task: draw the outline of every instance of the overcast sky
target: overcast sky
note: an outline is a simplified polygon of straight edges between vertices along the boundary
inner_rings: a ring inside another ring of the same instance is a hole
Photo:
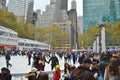
[[[45,11],[45,6],[50,4],[50,0],[34,0],[34,10],[38,9],[42,9],[40,10]],[[77,12],[78,16],[83,16],[83,0],[76,0],[77,6]],[[72,8],[71,7],[71,1],[73,0],[68,0],[68,9]],[[8,1],[10,0],[6,0]]]

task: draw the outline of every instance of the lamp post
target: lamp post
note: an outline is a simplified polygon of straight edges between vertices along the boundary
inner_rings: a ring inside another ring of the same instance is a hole
[[[93,53],[96,53],[96,37],[93,41]]]
[[[101,49],[102,47],[101,53],[104,53],[102,52],[106,53],[106,49],[105,36],[105,24],[101,24],[100,26],[101,30]]]
[[[99,53],[99,34],[97,34],[96,37],[96,52]]]

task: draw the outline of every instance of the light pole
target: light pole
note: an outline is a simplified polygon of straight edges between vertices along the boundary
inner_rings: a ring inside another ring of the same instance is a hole
[[[102,47],[101,53],[104,53],[102,52],[106,53],[106,49],[105,36],[105,24],[101,24],[100,26],[101,30],[101,49]]]
[[[99,53],[99,34],[97,34],[96,37],[96,52]]]
[[[93,53],[96,53],[96,37],[93,41]]]

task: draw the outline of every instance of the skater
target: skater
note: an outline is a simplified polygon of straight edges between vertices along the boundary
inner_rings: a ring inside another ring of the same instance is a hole
[[[57,65],[56,64],[55,69],[53,76],[53,80],[59,80],[61,75],[61,72],[60,67],[61,66]]]
[[[31,65],[31,58],[32,56],[30,52],[29,51],[27,55],[28,57],[28,65]]]
[[[0,78],[0,80],[12,80],[12,75],[10,74],[10,70],[4,67],[1,69]]]
[[[53,69],[56,65],[60,65],[59,64],[58,58],[54,55],[56,54],[52,54],[52,56],[49,60],[48,62],[49,64],[51,60],[51,70],[53,70]]]
[[[6,65],[8,69],[10,65],[11,68],[12,66],[13,65],[8,62],[11,60],[10,51],[7,51],[6,56],[5,54],[6,64]]]
[[[42,53],[41,53],[38,63],[37,69],[39,70],[37,71],[44,71],[45,66],[45,62],[48,63],[48,61],[46,59],[44,54]]]

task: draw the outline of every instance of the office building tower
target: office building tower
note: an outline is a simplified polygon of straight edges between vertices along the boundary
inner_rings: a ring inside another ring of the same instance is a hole
[[[72,41],[71,39],[74,50],[77,46],[77,49],[79,44],[78,43],[78,34],[77,21],[77,13],[75,9],[71,9],[68,13],[69,19],[71,21],[72,33]]]
[[[17,17],[20,21],[21,20],[26,23],[32,23],[33,7],[34,1],[35,0],[9,0],[8,6],[8,10],[9,12],[13,12]]]
[[[83,31],[85,32],[89,27],[94,26],[100,24],[104,22],[109,22],[114,23],[118,21],[120,21],[120,0],[83,0]]]
[[[76,8],[72,6],[70,7],[74,9],[70,9],[70,11],[68,11],[68,16],[69,18],[68,18],[71,21],[71,30],[72,30],[72,33],[71,36],[73,37],[71,38],[72,49],[76,49],[76,48],[79,48],[79,44],[78,44],[78,28],[77,27],[78,24],[77,24],[77,12],[76,12]],[[75,0],[74,0],[71,2],[71,5],[73,5],[74,3],[73,3]],[[75,6],[76,4],[74,5]],[[76,3],[76,2],[75,2]]]
[[[78,36],[79,35],[83,34],[83,17],[82,16],[78,16],[77,19],[77,26],[78,30],[77,28],[78,32]]]
[[[45,28],[49,27],[53,24],[53,20],[54,16],[55,5],[46,5],[46,10],[41,13],[43,14],[39,13],[39,16],[38,14],[37,19],[36,26],[38,27]]]
[[[35,17],[35,22],[34,23],[36,27],[40,27],[40,23],[41,15],[41,11],[42,10],[38,9],[35,11],[36,19]]]
[[[50,0],[50,5],[55,5],[56,1],[57,0]]]
[[[26,8],[27,12],[26,18],[27,16],[26,20],[26,23],[32,23],[33,19],[33,10],[34,4],[34,0],[27,0],[26,4],[28,4],[26,6],[27,10]]]
[[[69,20],[64,22],[58,23],[54,23],[54,25],[58,26],[61,30],[63,32],[68,33],[69,38],[67,39],[69,40],[64,39],[58,40],[60,39],[57,40],[58,44],[56,44],[62,47],[55,47],[56,51],[57,49],[64,50],[71,49],[72,48],[71,39],[72,41],[71,37],[72,38],[71,34],[72,36],[72,33],[71,29],[72,31],[71,27],[72,29],[71,24],[71,20],[70,22]]]
[[[61,0],[61,10],[66,10],[67,12],[68,8],[68,0]]]
[[[67,9],[68,1],[66,0],[56,0],[55,10],[54,15],[54,22],[57,23],[62,22],[66,20],[67,20]]]

